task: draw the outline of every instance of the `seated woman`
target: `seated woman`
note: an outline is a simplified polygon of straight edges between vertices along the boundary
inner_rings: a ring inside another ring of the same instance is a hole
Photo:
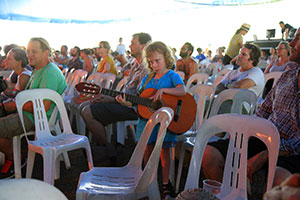
[[[109,55],[110,47],[109,43],[106,41],[101,41],[99,45],[98,52],[101,56],[102,58],[98,66],[97,72],[108,73],[112,73],[116,75],[117,75],[117,72],[115,67],[113,58]]]
[[[28,62],[27,58],[26,51],[20,48],[14,48],[9,51],[9,52],[5,61],[5,66],[14,70],[14,71],[17,75],[17,81],[15,84],[9,81],[6,81],[7,88],[2,92],[5,94],[1,94],[1,101],[11,99],[9,98],[14,98],[18,92],[24,90],[29,80],[31,75],[31,71],[25,68],[27,66]]]
[[[271,72],[280,71],[285,71],[288,63],[289,62],[288,58],[290,50],[290,48],[288,43],[289,42],[284,41],[280,42],[277,48],[277,54],[279,58],[274,60],[270,64],[266,69],[264,72],[264,74]]]

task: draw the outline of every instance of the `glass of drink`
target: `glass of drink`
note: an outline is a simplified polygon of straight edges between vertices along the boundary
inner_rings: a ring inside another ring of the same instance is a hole
[[[206,180],[203,180],[203,189],[212,193],[215,195],[218,195],[221,191],[222,186],[223,188],[223,184],[217,181],[208,179],[204,179]]]

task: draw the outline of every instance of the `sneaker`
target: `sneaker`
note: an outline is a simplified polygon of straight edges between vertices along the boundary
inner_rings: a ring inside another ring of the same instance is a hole
[[[174,189],[170,181],[169,180],[168,184],[163,184],[162,187],[162,199],[171,199],[176,197]]]
[[[14,162],[10,160],[5,160],[5,163],[0,172],[0,179],[8,179],[14,177]]]
[[[13,178],[15,174],[14,167],[14,162],[10,160],[5,160],[5,163],[2,168],[0,172],[0,179],[6,179]],[[21,164],[21,169],[26,166],[27,162],[27,159],[23,158],[22,157]]]

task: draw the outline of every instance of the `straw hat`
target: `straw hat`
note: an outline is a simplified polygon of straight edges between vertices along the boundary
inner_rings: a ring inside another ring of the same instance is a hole
[[[245,23],[241,25],[240,29],[244,30],[248,32],[251,26],[250,24]]]

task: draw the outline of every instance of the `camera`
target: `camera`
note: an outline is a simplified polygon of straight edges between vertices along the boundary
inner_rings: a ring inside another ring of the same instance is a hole
[[[0,93],[7,89],[7,85],[5,79],[4,81],[3,76],[0,76]]]

